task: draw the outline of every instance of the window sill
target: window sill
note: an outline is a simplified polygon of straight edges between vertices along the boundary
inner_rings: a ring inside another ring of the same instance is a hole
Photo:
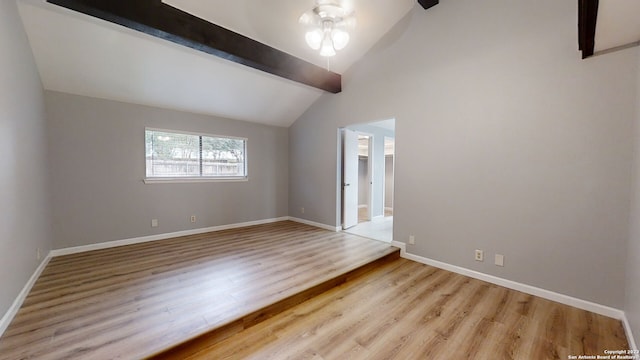
[[[145,184],[182,183],[197,183],[220,182],[247,182],[249,177],[221,177],[217,178],[205,177],[186,177],[182,178],[178,177],[174,178],[162,178],[144,178],[143,181]]]

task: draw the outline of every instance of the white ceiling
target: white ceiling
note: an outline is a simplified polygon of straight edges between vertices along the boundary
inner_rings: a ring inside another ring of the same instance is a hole
[[[284,79],[104,21],[47,3],[43,0],[19,0],[20,11],[45,89],[75,94],[206,114],[285,127],[290,125],[323,94],[321,90]],[[164,0],[169,4],[224,27],[326,68],[326,60],[305,45],[303,29],[298,23],[299,15],[313,7],[314,0],[273,0],[266,2],[247,0]],[[416,5],[416,0],[346,0],[355,8],[358,24],[348,47],[331,60],[330,69],[341,74],[358,60],[397,22]]]
[[[594,50],[597,52],[631,44],[640,41],[640,22],[638,18],[640,14],[640,0],[608,0],[604,1],[599,1],[596,27],[595,46]]]
[[[394,131],[395,133],[395,119],[387,119],[389,120],[385,120],[369,123],[368,125],[381,128],[387,130]]]

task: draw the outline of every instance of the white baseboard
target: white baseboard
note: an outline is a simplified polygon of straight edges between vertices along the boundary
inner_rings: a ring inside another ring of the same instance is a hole
[[[393,241],[392,245],[401,248],[401,256],[404,258],[442,269],[494,284],[529,294],[560,303],[616,319],[624,322],[626,318],[624,311],[614,308],[569,296],[529,285],[520,283],[457,266],[412,254],[406,252],[406,243]]]
[[[623,325],[627,338],[629,345],[629,349],[632,350],[638,350],[638,348],[635,342],[635,337],[634,339],[632,329],[626,316],[626,314],[622,320]]]
[[[336,227],[316,222],[304,219],[302,219],[294,217],[288,217],[288,220],[316,227],[335,232],[339,232],[341,229],[341,227]]]
[[[336,232],[341,228],[302,219],[287,216],[284,217],[268,219],[210,227],[174,232],[120,240],[111,241],[94,244],[53,250],[50,253],[52,257],[67,255],[122,246],[162,240],[184,236],[194,235],[211,232],[239,228],[244,227],[271,223],[289,220],[324,229]]]
[[[23,303],[30,291],[50,260],[52,256],[50,252],[44,260],[40,264],[36,269],[30,278],[16,298],[11,306],[0,320],[0,338],[2,336],[15,316],[18,312]]]
[[[406,254],[406,244],[403,242],[397,241],[393,241],[392,240],[391,245],[397,247],[401,249],[401,257],[403,257],[404,258]]]
[[[204,233],[231,229],[250,226],[289,220],[289,217],[281,217],[279,218],[275,218],[239,223],[203,228],[153,235],[128,239],[111,241],[101,243],[54,250],[50,253],[52,257],[80,253],[90,251],[110,248],[141,243],[161,240],[184,236],[195,235]]]

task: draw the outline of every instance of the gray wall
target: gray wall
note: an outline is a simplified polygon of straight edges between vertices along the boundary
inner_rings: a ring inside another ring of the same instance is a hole
[[[413,233],[417,243],[406,247],[410,253],[621,309],[624,302],[624,260],[627,237],[636,89],[637,49],[630,49],[581,61],[576,38],[577,11],[575,2],[547,0],[533,2],[496,0],[460,0],[443,2],[426,12],[417,6],[364,59],[345,74],[343,93],[323,96],[290,127],[290,208],[306,206],[306,219],[334,226],[339,225],[336,129],[350,124],[396,118],[396,157],[394,239],[403,242]],[[496,267],[491,260],[495,253],[505,254],[505,267]],[[472,260],[475,248],[485,250],[485,263]]]
[[[639,69],[637,73],[637,106],[635,128],[635,148],[633,174],[632,202],[630,220],[630,233],[627,252],[626,283],[625,310],[626,314],[634,333],[636,345],[640,345],[640,288],[639,284],[640,274],[640,50],[637,50],[639,56],[638,65]]]
[[[55,249],[177,231],[288,216],[288,138],[287,129],[156,108],[46,91],[45,99],[49,128],[49,157],[52,179],[54,239]],[[145,184],[144,127],[171,129],[248,138],[248,167],[249,181],[164,184]],[[159,227],[151,228],[150,223],[153,218],[159,219]],[[197,215],[197,223],[191,224],[189,220],[191,215]]]
[[[368,185],[367,187],[368,179],[368,157],[359,156],[358,163],[358,205],[367,205],[367,200]]]
[[[36,249],[40,248],[44,257],[51,248],[50,227],[50,204],[47,190],[48,176],[46,156],[46,137],[43,95],[42,86],[15,1],[0,1],[0,205],[0,317],[5,314],[18,294],[40,263],[36,256]]]

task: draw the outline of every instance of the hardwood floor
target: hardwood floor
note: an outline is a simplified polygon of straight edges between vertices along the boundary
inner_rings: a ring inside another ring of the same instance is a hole
[[[359,207],[358,210],[358,222],[360,223],[370,221],[368,218],[368,208],[366,207]],[[385,208],[384,213],[384,217],[394,216],[393,215],[393,211],[394,210]]]
[[[403,259],[398,259],[273,317],[268,320],[214,345],[190,349],[192,354],[183,353],[181,358],[196,359],[503,359],[568,359],[569,355],[604,355],[604,350],[628,349],[628,345],[621,323],[612,319],[470,278]]]
[[[626,349],[628,345],[620,322],[612,319],[435,268],[399,258],[397,250],[385,244],[342,233],[335,233],[291,222],[282,222],[65,256],[52,259],[0,341],[0,359],[137,359],[145,357],[193,359],[567,359],[569,355],[604,355],[604,350]]]
[[[220,340],[339,284],[365,270],[357,270],[377,259],[393,259],[398,257],[398,249],[382,243],[343,233],[336,233],[288,221],[95,251],[53,258],[38,280],[11,324],[0,340],[0,359],[137,359],[156,354],[174,345],[206,333]]]

